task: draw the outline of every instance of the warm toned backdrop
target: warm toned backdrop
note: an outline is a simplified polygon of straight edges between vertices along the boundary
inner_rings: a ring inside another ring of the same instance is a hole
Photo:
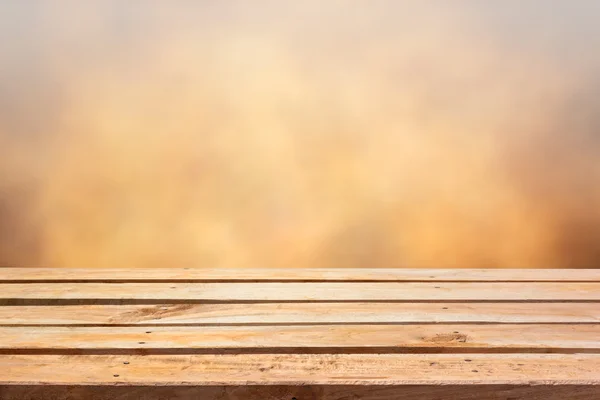
[[[140,267],[144,266],[279,267],[600,267],[600,2],[594,0],[416,1],[29,1],[0,1],[0,265],[22,266]]]

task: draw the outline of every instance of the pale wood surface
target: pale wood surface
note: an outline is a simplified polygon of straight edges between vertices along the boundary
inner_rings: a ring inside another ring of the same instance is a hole
[[[166,301],[170,300],[199,301],[270,301],[274,302],[297,301],[491,301],[600,301],[600,282],[575,283],[537,282],[526,283],[454,282],[407,283],[395,282],[362,283],[356,282],[344,282],[290,283],[273,282],[269,283],[64,283],[50,284],[46,283],[0,284],[0,300],[23,299],[90,300],[153,300]]]
[[[33,399],[126,399],[289,400],[494,399],[600,399],[600,270],[394,270],[390,269],[204,270],[168,269],[134,270],[0,268],[0,386],[0,400]]]
[[[172,325],[278,324],[349,324],[366,323],[391,324],[426,323],[600,323],[600,306],[596,303],[458,303],[311,303],[196,304],[94,305],[27,306],[0,307],[0,325],[115,325],[119,324]]]
[[[84,281],[88,280],[103,281],[150,281],[154,280],[175,281],[241,281],[249,282],[258,281],[429,281],[507,281],[516,282],[520,281],[541,282],[545,281],[568,282],[587,281],[596,282],[600,281],[600,269],[577,269],[573,270],[555,269],[542,270],[538,269],[435,269],[381,268],[377,269],[361,268],[299,269],[221,269],[199,268],[125,268],[117,269],[53,268],[0,268],[0,281]]]
[[[199,349],[216,352],[220,349],[237,349],[242,352],[248,349],[260,349],[268,351],[288,349],[299,353],[317,349],[350,352],[371,349],[390,352],[414,351],[413,349],[432,349],[451,351],[464,350],[530,352],[584,352],[588,351],[600,352],[600,324],[588,325],[545,325],[541,324],[511,325],[471,325],[444,324],[440,325],[322,325],[280,326],[275,329],[271,326],[233,326],[181,327],[166,326],[156,327],[114,327],[110,329],[103,327],[40,327],[33,329],[26,327],[0,327],[0,350],[23,349],[75,349],[174,349],[184,353]]]
[[[202,355],[0,355],[0,384],[40,384],[113,385],[118,384],[141,385],[255,385],[266,384],[289,385],[308,384],[369,385],[507,384],[511,385],[528,384],[547,384],[600,385],[600,355],[596,354],[343,354],[238,354],[213,355]]]

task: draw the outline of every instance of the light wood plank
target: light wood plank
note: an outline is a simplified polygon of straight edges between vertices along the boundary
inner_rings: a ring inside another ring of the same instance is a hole
[[[234,349],[242,352],[247,349],[272,351],[286,349],[300,353],[310,350],[325,349],[336,352],[377,351],[390,352],[405,352],[414,349],[425,349],[441,351],[462,351],[466,350],[528,352],[540,351],[549,352],[569,352],[600,351],[600,324],[588,325],[449,325],[340,325],[276,326],[168,327],[51,327],[0,327],[0,350],[36,350],[107,349],[111,351],[122,349],[152,349],[156,350],[175,349],[182,353],[189,353],[199,349],[217,353],[219,349]]]
[[[0,355],[0,384],[23,385],[43,384],[92,385],[318,385],[328,384],[347,385],[448,385],[491,384],[502,385],[545,384],[600,385],[600,355],[530,354],[525,355],[501,354],[470,354],[467,359],[464,355],[450,354],[313,354],[307,355],[237,354],[233,355],[151,355],[147,356],[59,355]]]
[[[547,281],[573,282],[577,281],[600,282],[600,269],[408,269],[397,268],[369,269],[365,268],[297,269],[231,269],[185,268],[118,269],[62,268],[0,268],[0,282],[15,281],[112,281],[206,281],[343,281],[428,281]]]
[[[238,386],[77,386],[36,385],[30,386],[0,386],[0,399],[5,400],[129,400],[133,399],[154,400],[290,400],[380,400],[507,400],[592,400],[600,398],[600,386],[562,385],[487,385],[442,385],[432,386],[392,385],[364,386],[348,385]]]
[[[154,325],[187,324],[195,325],[210,324],[327,324],[386,323],[395,324],[418,323],[600,323],[600,305],[593,303],[289,303],[285,304],[271,303],[247,304],[168,304],[146,305],[73,305],[51,306],[22,306],[0,307],[0,325],[80,325],[149,324]]]
[[[37,283],[15,284],[0,284],[0,300],[24,299],[139,300],[156,300],[160,301],[177,300],[215,301],[447,301],[600,301],[600,283],[449,283],[385,283],[71,283],[43,284]]]

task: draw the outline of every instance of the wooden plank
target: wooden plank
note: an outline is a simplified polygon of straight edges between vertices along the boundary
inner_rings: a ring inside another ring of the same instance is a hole
[[[30,299],[93,300],[148,300],[167,301],[171,300],[200,301],[413,301],[589,301],[600,301],[600,283],[556,283],[552,282],[536,283],[407,283],[321,283],[77,283],[43,284],[37,283],[15,284],[0,284],[0,300]]]
[[[0,325],[92,325],[141,324],[158,325],[181,324],[199,325],[208,324],[338,324],[375,323],[379,324],[440,323],[600,323],[600,307],[594,303],[289,303],[285,304],[271,303],[242,304],[168,304],[146,305],[73,305],[51,306],[22,306],[0,307]]]
[[[72,400],[76,399],[97,400],[129,400],[133,399],[154,400],[289,400],[359,400],[440,400],[444,399],[463,400],[591,400],[600,398],[600,386],[562,385],[491,385],[440,385],[436,386],[396,385],[361,386],[351,385],[305,385],[283,386],[278,385],[262,386],[97,386],[58,386],[54,385],[8,386],[0,386],[0,399],[5,400]]]
[[[325,349],[334,352],[404,352],[418,350],[454,351],[475,350],[483,352],[579,352],[600,352],[600,324],[586,325],[449,325],[338,325],[278,326],[164,327],[67,327],[0,327],[0,350],[43,350],[104,349],[111,351],[122,349],[166,350],[174,349],[181,353],[193,353],[195,349],[216,352],[221,349],[276,351],[286,350],[301,353],[311,350]]]
[[[66,385],[326,385],[464,385],[476,384],[515,385],[600,385],[600,354],[473,354],[465,355],[451,354],[314,354],[307,355],[238,354],[234,355],[150,355],[146,356],[126,355],[0,355],[0,385],[30,385],[43,384]]]
[[[65,268],[0,268],[0,282],[49,281],[103,281],[107,282],[120,281],[170,281],[193,282],[246,281],[250,282],[263,281],[399,281],[407,282],[432,281],[493,281],[531,282],[535,281],[574,282],[579,281],[600,282],[600,269],[405,269],[395,268],[371,269],[349,268],[315,269],[220,269],[198,268],[105,269]]]

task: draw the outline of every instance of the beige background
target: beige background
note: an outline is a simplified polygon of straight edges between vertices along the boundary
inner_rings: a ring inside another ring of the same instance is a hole
[[[113,267],[599,267],[600,262],[600,1],[335,1],[6,1],[0,2],[0,264],[16,266]]]

